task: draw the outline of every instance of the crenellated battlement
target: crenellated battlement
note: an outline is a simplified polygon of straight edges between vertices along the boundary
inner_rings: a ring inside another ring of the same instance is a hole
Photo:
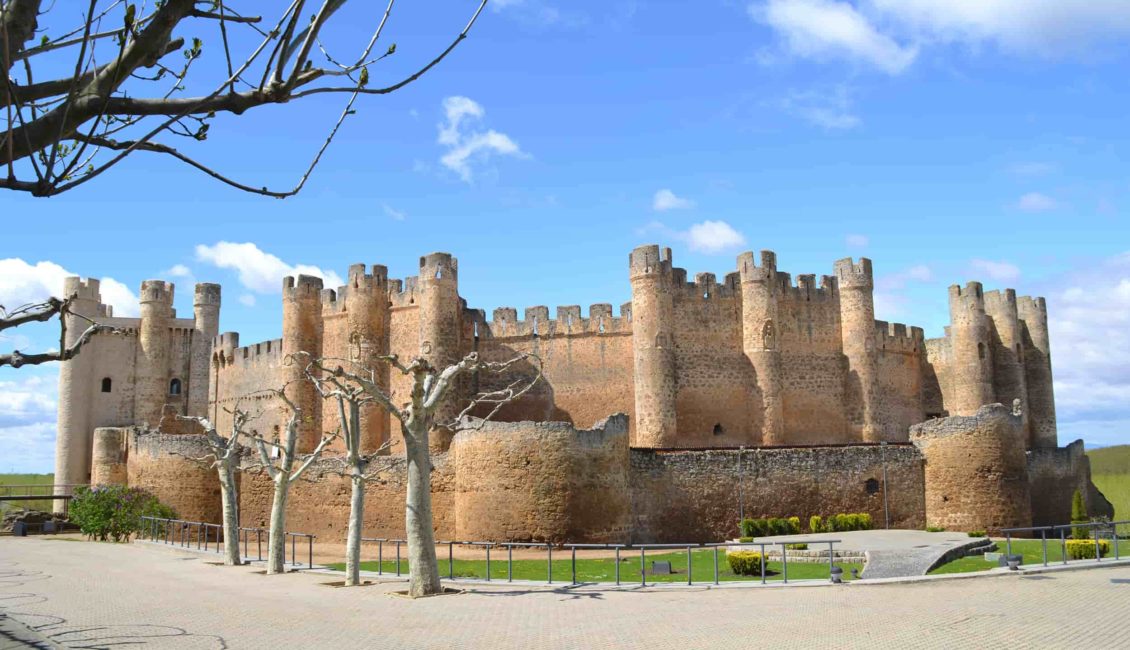
[[[951,301],[958,298],[970,299],[980,301],[984,301],[984,295],[983,284],[978,281],[968,281],[964,287],[956,284],[949,287],[949,294]]]
[[[706,300],[725,298],[731,299],[740,296],[740,278],[736,272],[727,274],[723,283],[718,283],[714,273],[704,272],[695,274],[693,282],[686,282],[686,270],[676,267],[672,272],[672,285],[676,296],[683,299]]]
[[[622,304],[620,317],[612,317],[613,307],[607,302],[590,305],[588,318],[583,318],[580,305],[556,306],[556,317],[551,320],[548,306],[536,306],[525,309],[523,318],[519,319],[517,309],[510,307],[501,307],[493,310],[492,319],[483,323],[486,334],[493,338],[516,338],[534,336],[545,338],[563,336],[617,333],[631,333],[630,317],[631,303]]]
[[[283,362],[283,344],[281,338],[256,343],[241,347],[230,345],[238,342],[238,333],[225,333],[216,338],[220,341],[220,346],[214,349],[213,358],[219,362],[221,369],[231,366],[244,367],[277,366]]]
[[[283,297],[284,301],[308,300],[320,300],[324,282],[320,277],[304,275],[298,275],[296,279],[294,276],[288,276],[283,279]]]
[[[388,284],[389,300],[392,308],[417,307],[419,302],[419,276],[410,276],[400,280],[398,279],[390,280]]]
[[[64,279],[63,297],[75,296],[80,300],[88,300],[101,303],[100,288],[100,280],[93,278],[83,279],[77,276],[71,276]]]
[[[203,306],[207,305],[220,306],[221,302],[221,285],[213,283],[197,283],[194,288],[194,306]]]
[[[861,257],[858,263],[854,262],[853,258],[847,257],[834,262],[834,272],[841,289],[863,289],[870,290],[874,287],[872,263],[869,258]]]
[[[826,275],[821,276],[820,286],[816,286],[816,274],[800,274],[796,276],[796,282],[795,287],[792,283],[790,274],[785,273],[778,273],[778,282],[779,294],[782,299],[803,302],[831,301],[836,299],[837,294],[836,290],[837,286],[835,277]]]
[[[656,276],[666,279],[671,277],[673,266],[673,259],[670,247],[661,249],[658,245],[646,245],[635,248],[629,255],[630,278],[634,279],[643,276]],[[681,281],[685,283],[685,269]]]
[[[173,283],[161,280],[146,280],[142,282],[139,297],[139,302],[143,305],[150,303],[160,303],[172,306],[174,299],[175,287]]]
[[[741,282],[756,282],[763,283],[776,281],[777,263],[777,257],[775,252],[763,249],[760,253],[760,265],[752,251],[743,252],[737,257],[738,272]]]
[[[1040,314],[1045,321],[1047,317],[1047,310],[1046,299],[1043,297],[1022,296],[1017,299],[1017,307],[1021,318],[1027,320],[1026,314]]]
[[[876,348],[882,351],[909,353],[917,353],[923,350],[925,345],[924,329],[900,323],[890,323],[880,320],[875,320],[875,332]]]

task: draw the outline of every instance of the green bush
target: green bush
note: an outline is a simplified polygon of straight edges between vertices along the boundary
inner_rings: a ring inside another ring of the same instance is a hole
[[[1065,542],[1069,559],[1095,559],[1096,542],[1092,539],[1072,539]],[[1098,540],[1098,546],[1099,552],[1102,557],[1106,557],[1110,551],[1110,542],[1106,540]]]
[[[736,551],[725,554],[731,570],[734,574],[747,576],[760,575],[762,568],[762,557],[760,553],[755,551]]]
[[[741,537],[757,537],[799,534],[801,530],[799,517],[779,518],[744,519],[740,523]]]
[[[809,520],[809,530],[813,533],[821,533],[826,532],[824,526],[823,518],[818,515],[812,515]]]
[[[787,544],[786,547],[787,550],[808,550],[808,543],[794,543],[792,544]]]
[[[928,526],[924,529],[928,532],[936,533],[939,532],[945,532],[945,528],[936,526]]]
[[[973,538],[986,537],[986,531],[982,531],[970,531],[967,533],[969,537]]]
[[[1077,490],[1073,493],[1071,513],[1071,524],[1086,523],[1090,523],[1081,491]],[[1088,529],[1081,527],[1072,527],[1072,538],[1078,540],[1085,540],[1089,538]]]
[[[144,490],[116,485],[77,488],[69,507],[69,519],[80,527],[81,532],[91,539],[119,542],[129,539],[130,535],[142,531],[142,516],[172,518],[177,515],[171,508],[160,503],[155,496]]]
[[[750,543],[754,541],[753,537],[742,536],[744,537],[739,537],[738,541],[741,543]]]
[[[859,530],[868,530],[873,528],[873,519],[869,513],[839,513],[823,518],[816,516],[810,517],[810,529],[814,532],[841,532]]]

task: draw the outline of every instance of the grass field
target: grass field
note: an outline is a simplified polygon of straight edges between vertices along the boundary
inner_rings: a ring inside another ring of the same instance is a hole
[[[616,566],[615,558],[583,559],[576,560],[577,582],[614,582]],[[647,575],[647,582],[687,582],[687,557],[685,552],[654,552],[646,556],[649,572],[652,560],[671,562],[673,575]],[[513,561],[513,580],[546,581],[548,576],[546,560],[526,560]],[[829,576],[829,564],[790,562],[788,568],[788,580],[827,580]],[[692,551],[692,577],[695,582],[711,582],[714,578],[714,555],[712,550]],[[640,564],[638,552],[624,551],[620,564],[620,580],[625,583],[640,583]],[[456,577],[487,578],[486,560],[456,560],[451,568]],[[571,558],[568,551],[554,552],[553,567],[553,581],[563,583],[572,582]],[[507,557],[504,549],[491,554],[490,576],[492,580],[507,580]],[[760,580],[760,576],[739,576],[730,571],[724,552],[720,550],[718,554],[719,581]],[[766,580],[779,581],[785,579],[781,562],[768,562],[766,566]],[[836,563],[844,570],[843,579],[849,581],[851,568],[862,570],[862,564]],[[382,562],[382,571],[387,574],[396,574],[396,558]],[[439,565],[441,575],[448,576],[448,559],[441,554]],[[362,571],[377,571],[377,561],[362,562]],[[408,560],[402,560],[400,564],[402,574],[407,574]],[[328,565],[333,569],[344,570],[344,562]]]
[[[1114,506],[1116,519],[1130,519],[1130,445],[1119,445],[1086,452],[1091,464],[1093,482]]]
[[[53,474],[0,474],[0,495],[15,494],[23,491],[16,488],[10,488],[6,486],[27,485],[45,486],[53,484]],[[50,511],[52,506],[50,499],[41,501],[19,502],[12,503],[8,502],[0,502],[0,511],[13,507],[19,507]],[[41,493],[42,487],[34,493]]]

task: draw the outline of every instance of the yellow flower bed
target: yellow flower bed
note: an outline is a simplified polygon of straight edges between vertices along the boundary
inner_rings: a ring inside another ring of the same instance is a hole
[[[1067,554],[1070,559],[1096,559],[1095,549],[1096,545],[1095,540],[1067,540],[1066,543]],[[1099,540],[1098,545],[1099,551],[1102,557],[1109,555],[1111,547],[1111,543],[1106,540]]]

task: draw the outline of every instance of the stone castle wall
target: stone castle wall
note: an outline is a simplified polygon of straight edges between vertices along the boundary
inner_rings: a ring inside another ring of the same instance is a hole
[[[1032,503],[1033,526],[1059,525],[1070,521],[1073,495],[1078,490],[1083,496],[1087,511],[1090,516],[1115,517],[1113,507],[1103,494],[1092,484],[1089,458],[1085,455],[1083,440],[1078,440],[1062,448],[1037,448],[1027,451],[1027,463]]]
[[[127,452],[127,484],[149,490],[163,503],[173,508],[180,519],[220,523],[222,515],[219,480],[216,471],[206,464],[191,460],[210,454],[210,448],[204,434],[173,434],[148,431],[134,427],[129,432]]]

